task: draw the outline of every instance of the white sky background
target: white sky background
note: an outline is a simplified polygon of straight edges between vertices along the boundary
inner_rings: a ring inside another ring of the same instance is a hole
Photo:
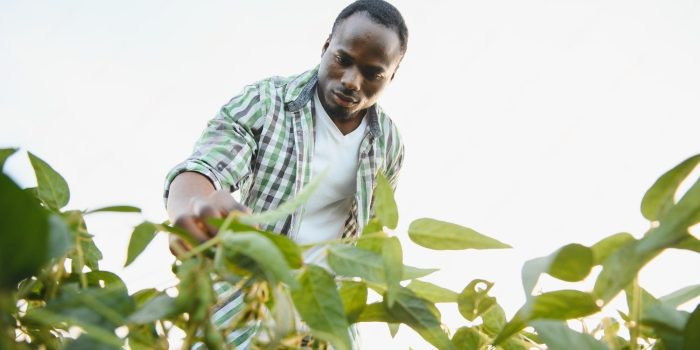
[[[666,170],[700,150],[700,6],[698,1],[502,1],[395,1],[407,21],[410,33],[407,57],[380,102],[401,129],[408,153],[396,195],[402,220],[398,231],[408,264],[443,269],[428,279],[459,292],[474,277],[496,281],[493,293],[511,316],[524,300],[519,272],[525,260],[545,255],[572,241],[590,245],[603,237],[624,230],[640,236],[648,226],[638,209],[644,191]],[[73,190],[69,207],[79,209],[125,203],[143,208],[145,218],[159,222],[166,218],[161,197],[164,173],[187,156],[208,119],[245,85],[267,76],[297,74],[318,64],[321,46],[343,1],[212,1],[195,3],[182,1],[3,1],[0,5],[0,146],[18,146],[38,154],[64,175]],[[119,272],[133,289],[170,286],[169,258],[164,236],[127,270],[122,269],[131,228],[142,219],[136,214],[96,214],[88,223],[105,255],[103,268]],[[433,252],[411,244],[404,232],[411,220],[430,217],[459,223],[513,245],[516,249],[496,251]],[[677,251],[661,256],[643,271],[640,281],[654,294],[661,295],[699,281],[700,257]],[[390,340],[386,328],[370,326],[362,333],[367,348],[429,348],[415,335],[402,327],[397,340]],[[33,183],[26,159],[14,157],[5,169],[26,187]],[[443,308],[443,320],[453,326],[466,323],[453,307]]]

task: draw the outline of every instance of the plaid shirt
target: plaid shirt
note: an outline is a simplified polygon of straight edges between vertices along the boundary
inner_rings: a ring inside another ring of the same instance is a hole
[[[259,212],[274,208],[295,196],[312,179],[311,164],[314,151],[314,109],[313,96],[317,81],[317,67],[300,75],[287,78],[274,77],[246,86],[241,94],[231,99],[209,123],[196,144],[192,155],[169,172],[166,179],[165,194],[167,199],[169,185],[178,174],[187,171],[198,172],[208,177],[217,189],[240,190],[242,202],[254,212]],[[397,128],[379,106],[375,105],[368,109],[368,131],[360,145],[357,187],[352,208],[345,223],[344,237],[359,235],[372,214],[372,196],[378,171],[384,172],[394,189],[403,159],[404,149]],[[285,219],[261,228],[284,234],[294,239],[298,233],[304,208],[302,207]]]

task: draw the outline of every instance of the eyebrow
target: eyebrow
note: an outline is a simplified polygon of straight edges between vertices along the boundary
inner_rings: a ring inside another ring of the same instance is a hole
[[[372,73],[376,74],[377,73],[384,73],[388,71],[389,70],[382,65],[375,65],[369,64],[364,66],[364,67]],[[341,48],[338,48],[336,52],[336,53],[344,56],[348,58],[354,62],[356,62],[356,61],[353,56],[352,56],[347,52]]]

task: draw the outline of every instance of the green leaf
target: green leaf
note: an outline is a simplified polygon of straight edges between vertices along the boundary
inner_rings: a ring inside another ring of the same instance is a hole
[[[596,304],[596,300],[592,294],[574,290],[560,290],[541,294],[530,299],[514,316],[505,326],[501,332],[494,341],[494,345],[497,345],[525,327],[529,321],[540,319],[544,319],[565,320],[587,316],[600,311],[600,307]]]
[[[127,254],[127,259],[124,266],[129,266],[146,248],[156,235],[157,229],[155,225],[149,222],[143,222],[135,227],[130,239]]]
[[[463,350],[470,350],[481,349],[488,343],[489,339],[475,328],[461,327],[457,331],[454,335],[451,341],[456,349]]]
[[[357,240],[356,247],[371,251],[378,254],[381,254],[384,243],[385,240],[389,238],[387,234],[381,231],[373,233],[365,233]]]
[[[685,238],[681,239],[679,242],[672,245],[671,248],[688,250],[693,252],[700,253],[700,240],[689,234],[687,234]]]
[[[674,195],[682,181],[690,174],[700,161],[700,154],[689,158],[679,164],[661,176],[644,195],[641,206],[641,211],[644,217],[651,221],[657,221],[661,220],[674,204]]]
[[[642,315],[641,319],[643,324],[651,326],[656,329],[672,330],[673,332],[678,334],[682,332],[689,317],[689,313],[684,311],[677,310],[671,306],[659,303],[646,306],[642,311]]]
[[[358,317],[356,322],[375,322],[394,323],[398,323],[401,321],[391,314],[387,308],[385,303],[381,302],[366,305]]]
[[[463,317],[470,321],[473,321],[489,309],[496,304],[496,298],[488,296],[488,292],[492,287],[494,283],[480,279],[475,279],[466,286],[458,297],[458,308]]]
[[[283,219],[294,213],[298,208],[307,202],[310,197],[315,191],[328,173],[327,170],[320,174],[303,188],[297,195],[297,196],[274,209],[259,213],[256,213],[248,215],[243,215],[237,219],[242,223],[253,226],[263,224],[273,223]]]
[[[58,215],[52,213],[49,217],[49,238],[48,255],[50,259],[57,259],[67,254],[70,250],[74,248],[74,242],[71,236],[70,230],[65,221]]]
[[[258,232],[267,238],[275,244],[282,254],[289,265],[292,269],[296,269],[300,268],[303,264],[303,259],[301,249],[294,241],[283,235],[264,231]]]
[[[49,261],[49,248],[48,244],[50,232],[50,227],[48,213],[39,205],[35,199],[21,189],[5,174],[0,173],[0,225],[0,267],[0,289],[15,289],[18,282],[25,278],[36,274],[43,265]]]
[[[691,314],[687,322],[683,332],[683,350],[687,350],[700,349],[700,332],[697,330],[700,330],[700,303]]]
[[[295,305],[302,319],[312,330],[312,334],[331,343],[337,350],[348,350],[352,348],[349,336],[348,327],[341,298],[337,290],[333,277],[322,268],[314,265],[307,265],[306,269],[300,274],[298,282],[299,288],[292,290],[292,297]]]
[[[377,177],[377,183],[374,192],[374,204],[375,216],[381,225],[388,227],[390,229],[395,229],[398,224],[398,211],[392,188],[390,184],[384,175],[380,173]]]
[[[391,315],[413,329],[427,341],[439,349],[455,349],[455,347],[442,329],[440,321],[433,311],[434,305],[417,296],[411,291],[406,288],[401,288],[396,298],[394,306],[388,309]]]
[[[18,150],[17,148],[3,148],[1,149],[0,150],[0,172],[2,172],[6,160]]]
[[[409,226],[408,233],[412,241],[426,248],[437,250],[489,249],[495,249],[510,248],[512,247],[499,241],[479,233],[469,228],[447,222],[426,218],[413,221]]]
[[[369,234],[371,234],[383,232],[383,227],[379,220],[373,217],[363,229],[362,232],[362,237],[364,237]]]
[[[571,282],[583,280],[589,274],[593,264],[593,253],[590,248],[577,244],[570,244],[561,248],[549,256],[533,259],[528,261],[523,265],[522,272],[523,287],[527,298],[529,298],[542,272],[547,273],[558,279]]]
[[[413,279],[409,284],[407,288],[414,292],[418,296],[431,302],[436,303],[444,303],[457,302],[459,294],[453,291],[436,285],[431,283]]]
[[[168,296],[168,295],[164,293],[156,296],[147,301],[141,307],[128,317],[128,322],[136,324],[145,324],[159,320],[167,319],[174,316],[180,312],[174,298]]]
[[[194,237],[190,232],[179,227],[170,225],[166,222],[156,225],[159,231],[167,232],[173,234],[188,244],[192,247],[195,247],[200,244],[199,240]]]
[[[494,336],[498,334],[505,326],[507,322],[504,310],[500,305],[496,304],[487,310],[481,315],[483,322],[483,328],[485,332],[490,336]]]
[[[367,286],[364,282],[344,281],[340,287],[339,292],[347,319],[349,324],[355,323],[366,306],[368,291]]]
[[[366,279],[371,282],[380,283],[385,283],[385,274],[382,256],[367,250],[348,245],[336,245],[329,248],[328,263],[335,273],[348,277],[358,277]],[[422,277],[435,271],[434,269],[420,269],[404,265],[402,280]]]
[[[599,265],[603,263],[609,256],[621,247],[626,244],[634,240],[634,237],[630,234],[625,232],[621,232],[607,237],[594,244],[591,248],[593,255],[593,265]]]
[[[400,327],[400,323],[387,323],[390,333],[391,337],[394,338],[395,338],[398,332]]]
[[[584,350],[606,350],[610,349],[604,343],[597,340],[592,336],[584,333],[580,333],[570,329],[565,323],[559,321],[547,320],[537,320],[530,323],[536,330],[541,340],[547,345],[549,350],[569,350],[573,348]]]
[[[660,302],[671,307],[676,308],[685,303],[699,296],[700,296],[700,283],[695,285],[688,286],[681,289],[659,298]]]
[[[85,214],[89,214],[101,212],[110,212],[133,213],[141,213],[141,209],[133,206],[122,205],[120,206],[111,206],[94,209],[86,211]]]
[[[240,233],[224,232],[223,241],[226,252],[227,259],[235,264],[237,254],[242,254],[253,260],[262,270],[272,284],[281,281],[291,286],[296,286],[296,280],[291,277],[290,268],[284,256],[274,243],[266,237],[256,232],[244,232]]]
[[[603,268],[596,281],[594,288],[594,293],[607,303],[635,278],[641,268],[665,249],[676,246],[688,238],[687,228],[700,221],[700,179],[691,187],[675,206],[671,207],[665,215],[659,227],[653,229],[638,241],[631,241],[621,247],[603,262]]]
[[[68,185],[64,178],[46,163],[41,159],[30,152],[28,152],[30,162],[36,174],[38,194],[40,199],[50,208],[56,210],[60,209],[68,203],[70,196]]]
[[[401,286],[399,283],[402,279],[403,271],[403,255],[401,245],[397,237],[392,237],[384,241],[382,252],[384,275],[387,287],[387,303],[389,307],[392,307],[397,294]]]

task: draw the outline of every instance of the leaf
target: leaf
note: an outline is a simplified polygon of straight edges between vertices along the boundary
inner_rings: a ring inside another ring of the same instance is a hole
[[[382,256],[367,250],[348,245],[334,245],[329,248],[328,263],[335,273],[348,277],[360,277],[376,283],[385,283],[385,276]],[[404,268],[402,280],[416,278],[424,276],[435,271],[434,269],[420,269],[404,265]]]
[[[226,250],[226,256],[232,263],[236,264],[236,254],[242,254],[253,260],[263,271],[272,284],[281,281],[291,286],[296,286],[296,280],[291,277],[290,268],[283,255],[274,243],[266,237],[256,232],[250,232],[234,233],[230,232],[224,232],[223,243]]]
[[[101,212],[110,212],[133,213],[141,213],[141,209],[133,206],[122,205],[120,206],[111,206],[94,209],[86,211],[85,214],[89,214]]]
[[[596,312],[600,311],[600,307],[596,304],[596,300],[592,294],[574,290],[560,290],[541,294],[532,298],[522,307],[518,310],[514,316],[505,326],[495,339],[493,344],[497,345],[525,327],[529,321],[539,319],[544,319],[565,320],[587,316]]]
[[[507,322],[504,310],[500,305],[496,304],[486,310],[481,316],[483,323],[483,328],[485,332],[490,336],[494,336],[500,332],[505,326]]]
[[[431,302],[436,303],[444,303],[457,302],[459,294],[453,291],[436,285],[431,283],[418,280],[413,280],[408,284],[407,288],[414,292],[418,296]]]
[[[273,329],[274,333],[274,339],[281,339],[292,333],[296,332],[296,326],[297,318],[292,298],[290,294],[283,285],[279,285],[272,290],[274,297],[274,303],[271,311],[274,321],[274,325]]]
[[[439,349],[456,349],[442,329],[440,321],[433,311],[434,305],[418,297],[411,291],[406,288],[401,288],[399,293],[397,294],[396,301],[393,307],[388,308],[390,314],[400,321],[413,329],[427,341]]]
[[[659,226],[649,231],[644,237],[637,241],[631,241],[621,247],[603,263],[603,268],[596,281],[593,292],[600,297],[603,301],[608,302],[633,280],[641,268],[665,249],[672,247],[687,240],[689,227],[700,221],[700,180],[697,180],[675,206],[671,207],[665,215]]]
[[[17,152],[18,148],[3,148],[1,149],[0,150],[0,172],[2,172],[5,163],[8,158],[12,155]]]
[[[488,292],[492,287],[494,283],[479,279],[475,279],[466,286],[458,297],[458,307],[460,314],[468,320],[473,321],[494,305],[496,304],[496,298],[488,296]]]
[[[688,312],[677,310],[671,306],[659,303],[646,306],[642,311],[642,323],[651,326],[657,330],[671,330],[675,333],[681,333],[683,330],[689,316]]]
[[[401,246],[399,241],[396,237],[392,237],[384,241],[382,252],[384,275],[387,287],[387,303],[389,307],[392,307],[397,294],[401,286],[399,283],[401,281],[403,273],[403,255]]]
[[[377,302],[366,305],[358,317],[356,322],[375,322],[394,323],[398,323],[400,322],[397,318],[390,314],[384,302]]]
[[[681,289],[659,298],[660,302],[671,307],[676,308],[685,303],[699,296],[700,296],[700,284],[696,284]]]
[[[68,324],[77,326],[83,329],[86,333],[81,338],[85,336],[89,337],[103,344],[106,344],[118,349],[123,346],[123,340],[116,336],[112,331],[104,329],[78,317],[67,317],[42,308],[43,309],[35,309],[28,313],[27,312],[26,318],[30,320],[50,327],[67,321]]]
[[[195,247],[200,244],[199,240],[197,239],[188,231],[176,226],[172,226],[165,222],[161,224],[155,224],[159,231],[168,232],[176,236],[181,239],[192,247]]]
[[[48,262],[49,248],[48,243],[50,230],[48,213],[41,207],[35,199],[21,189],[5,174],[0,173],[0,225],[0,267],[0,289],[15,289],[18,282],[23,279],[36,274],[43,265]]]
[[[523,265],[522,272],[522,277],[526,298],[530,298],[532,292],[536,285],[541,273],[547,273],[556,278],[566,281],[573,282],[582,280],[589,274],[593,264],[593,253],[590,248],[577,244],[570,244],[561,248],[548,256],[534,259],[528,261]]]
[[[395,338],[398,332],[400,327],[400,323],[387,323],[390,333],[391,337],[394,338]]]
[[[364,282],[344,281],[340,287],[339,292],[347,319],[349,324],[355,323],[366,306],[368,291],[367,286]]]
[[[174,298],[170,297],[166,294],[162,293],[151,299],[146,302],[141,307],[128,317],[129,323],[140,324],[146,324],[159,320],[163,320],[174,316],[180,312]]]
[[[310,197],[315,191],[328,173],[327,170],[320,174],[303,188],[294,198],[282,204],[274,209],[259,213],[256,213],[248,215],[243,215],[237,219],[242,223],[253,226],[261,224],[267,224],[276,222],[283,219],[292,214],[301,206],[307,202]]]
[[[378,233],[383,233],[383,227],[379,220],[375,218],[372,218],[364,228],[363,228],[361,237],[364,237],[369,234]]]
[[[57,259],[65,255],[74,248],[74,243],[70,233],[70,230],[66,223],[59,215],[51,214],[49,217],[49,234],[48,257],[51,259]]]
[[[618,249],[624,245],[634,240],[634,237],[630,234],[625,232],[621,232],[607,237],[594,244],[591,248],[593,255],[593,265],[599,265],[603,263],[608,257]]]
[[[135,227],[130,239],[128,248],[127,257],[124,267],[128,266],[143,252],[156,235],[157,231],[156,226],[149,222],[143,222]]]
[[[569,350],[573,348],[584,350],[606,350],[610,349],[604,343],[597,340],[592,336],[584,333],[580,333],[570,329],[565,323],[559,321],[547,320],[537,320],[530,323],[536,330],[541,340],[547,345],[549,350]]]
[[[683,332],[683,350],[687,350],[700,349],[700,332],[697,331],[700,329],[700,303],[691,314],[687,322]]]
[[[390,237],[385,233],[381,231],[373,233],[365,233],[357,240],[356,247],[371,251],[378,254],[381,254],[384,242],[384,241]]]
[[[691,157],[682,162],[661,176],[644,195],[641,206],[641,211],[644,217],[651,221],[657,221],[661,220],[674,204],[674,195],[680,184],[692,171],[700,161],[700,154]]]
[[[689,234],[687,234],[685,238],[681,239],[679,242],[672,245],[671,248],[682,249],[697,252],[695,253],[700,253],[700,240]]]
[[[460,327],[454,335],[451,341],[456,349],[463,350],[468,350],[481,349],[488,343],[489,339],[475,328],[465,327]]]
[[[348,350],[352,348],[349,336],[348,327],[341,298],[337,290],[333,277],[322,268],[314,265],[307,265],[305,270],[300,274],[298,282],[299,287],[291,292],[294,303],[302,319],[312,330],[312,334],[331,343],[338,350]]]
[[[395,229],[398,224],[398,211],[391,185],[383,174],[379,173],[377,177],[377,183],[374,192],[374,204],[375,216],[381,225],[388,227],[390,229]]]
[[[275,244],[280,251],[291,268],[296,269],[300,268],[303,264],[303,259],[301,249],[294,241],[283,235],[264,231],[259,231],[259,233],[268,238],[271,242]]]
[[[427,218],[414,220],[409,226],[408,233],[412,241],[426,248],[437,250],[489,249],[495,249],[510,248],[512,247],[499,241],[479,233],[469,228],[446,222]]]
[[[36,174],[38,195],[41,200],[50,208],[56,210],[60,209],[68,204],[70,196],[68,185],[64,178],[46,163],[41,159],[30,152],[28,152],[30,162]]]

